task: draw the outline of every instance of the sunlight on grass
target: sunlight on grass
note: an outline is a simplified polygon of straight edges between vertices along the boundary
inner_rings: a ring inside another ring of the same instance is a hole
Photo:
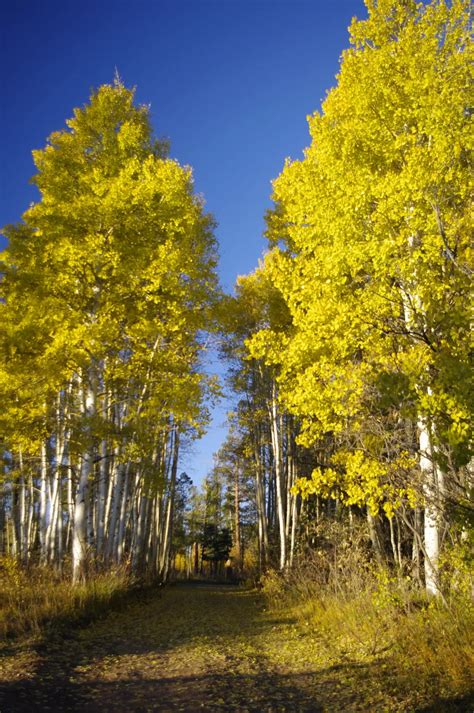
[[[359,589],[350,582],[340,582],[337,594],[329,583],[325,586],[297,574],[283,577],[271,571],[263,580],[263,590],[271,611],[282,612],[296,620],[302,630],[315,640],[325,660],[347,671],[350,683],[358,690],[379,689],[399,698],[402,711],[404,705],[419,705],[425,702],[463,695],[472,688],[472,672],[474,668],[474,612],[471,603],[464,597],[452,598],[448,607],[429,599],[410,587],[406,579],[390,578],[386,572],[381,571],[366,578],[364,587]]]
[[[25,570],[13,558],[3,557],[0,561],[0,639],[27,634],[37,635],[47,626],[65,624],[75,621],[85,621],[106,612],[111,602],[125,594],[130,585],[130,581],[125,572],[118,570],[92,577],[86,584],[72,587],[69,579],[48,568],[33,566]]]

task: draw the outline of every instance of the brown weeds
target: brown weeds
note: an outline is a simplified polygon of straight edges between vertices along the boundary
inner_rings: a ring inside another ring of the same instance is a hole
[[[117,570],[95,575],[85,584],[71,586],[70,578],[60,574],[51,568],[35,566],[24,569],[14,558],[4,557],[0,559],[0,639],[40,633],[46,625],[54,626],[74,621],[91,619],[105,611],[113,600],[124,595],[130,586],[131,582],[125,570]]]

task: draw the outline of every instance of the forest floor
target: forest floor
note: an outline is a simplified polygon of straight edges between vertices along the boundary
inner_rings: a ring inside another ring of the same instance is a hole
[[[366,662],[329,660],[315,632],[293,619],[290,612],[267,611],[263,598],[257,591],[233,586],[197,583],[178,584],[133,598],[119,611],[111,611],[106,618],[70,632],[48,636],[40,640],[20,641],[0,647],[0,713],[20,713],[36,711],[126,712],[145,711],[230,711],[268,713],[288,711],[316,712],[458,711],[469,710],[467,701],[439,701],[434,705],[416,706],[411,698],[393,688],[387,675],[388,662],[382,655]]]

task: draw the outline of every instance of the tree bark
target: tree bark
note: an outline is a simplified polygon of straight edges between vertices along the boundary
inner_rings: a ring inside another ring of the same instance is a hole
[[[438,578],[439,536],[439,496],[435,465],[433,461],[430,435],[428,426],[425,420],[420,418],[418,422],[419,436],[419,460],[423,483],[423,492],[425,501],[424,514],[424,541],[425,555],[424,560],[425,586],[428,593],[436,596],[440,594]]]
[[[87,554],[87,508],[89,480],[92,472],[94,456],[90,430],[90,420],[95,414],[95,392],[91,376],[89,374],[86,383],[81,383],[80,395],[81,409],[86,420],[85,431],[88,442],[82,455],[79,479],[76,490],[72,537],[72,576],[74,584],[85,578],[85,569]]]

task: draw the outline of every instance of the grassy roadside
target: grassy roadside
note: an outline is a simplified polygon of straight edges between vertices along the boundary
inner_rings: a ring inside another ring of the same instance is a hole
[[[448,606],[425,598],[409,589],[406,580],[391,579],[387,572],[380,572],[377,578],[367,579],[363,588],[359,584],[356,591],[346,584],[335,591],[330,587],[308,582],[304,575],[299,578],[294,573],[286,578],[271,572],[263,580],[263,591],[269,610],[275,613],[282,612],[293,621],[301,632],[301,642],[306,637],[317,642],[318,657],[339,672],[339,684],[348,683],[366,703],[377,711],[386,697],[398,701],[399,710],[433,710],[474,710],[474,610],[471,603],[465,599],[452,600]],[[298,655],[305,656],[304,645]]]
[[[73,587],[67,574],[62,575],[49,568],[32,566],[25,570],[12,558],[0,558],[0,641],[27,636],[38,636],[48,630],[61,630],[72,624],[86,623],[104,615],[109,609],[129,596],[134,584],[125,570],[118,569],[94,576],[85,584],[81,584]]]

